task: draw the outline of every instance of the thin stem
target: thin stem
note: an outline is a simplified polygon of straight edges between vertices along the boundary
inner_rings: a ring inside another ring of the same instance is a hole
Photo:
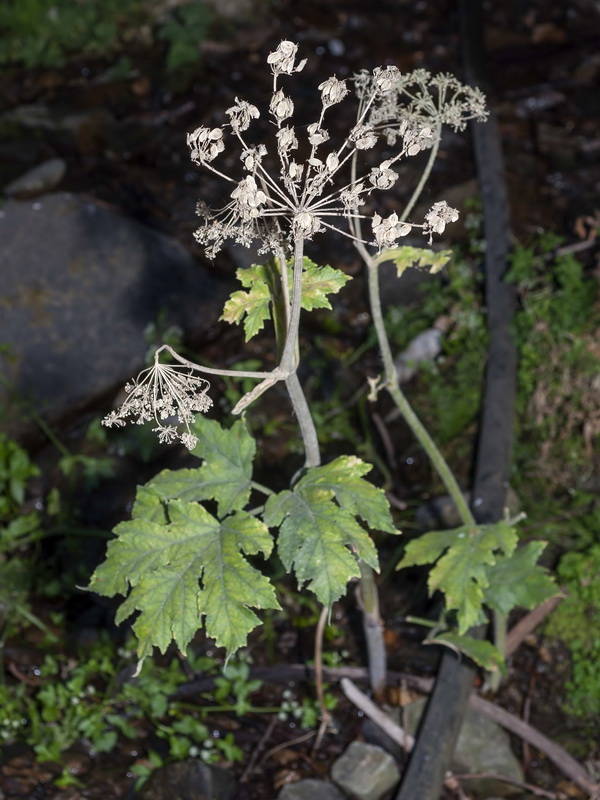
[[[323,678],[323,640],[325,627],[330,611],[330,607],[324,606],[321,611],[317,625],[315,636],[315,682],[317,697],[321,713],[321,721],[317,737],[313,749],[313,754],[317,751],[327,728],[331,721],[331,715],[325,705]]]
[[[495,645],[501,654],[503,658],[507,657],[506,651],[507,639],[507,626],[508,620],[507,615],[494,610],[492,613],[493,635],[493,640]],[[502,678],[500,671],[489,673],[488,679],[489,687],[493,693],[497,692],[500,687]]]
[[[413,410],[399,385],[395,366],[383,318],[379,286],[379,279],[377,265],[364,247],[357,245],[368,266],[368,282],[371,313],[383,362],[385,378],[384,385],[415,436],[427,454],[451,497],[464,524],[470,526],[476,526],[475,520],[452,472],[439,449]]]
[[[431,149],[429,158],[418,183],[409,201],[400,217],[400,222],[405,221],[419,198],[432,170],[439,149],[441,138],[441,125],[438,126],[435,132],[436,136],[435,141]]]
[[[261,379],[270,377],[276,372],[235,370],[228,370],[217,368],[211,368],[196,364],[181,356],[168,345],[163,345],[155,351],[155,359],[164,349],[168,352],[179,362],[199,372],[203,372],[210,374],[227,377],[243,377]]]

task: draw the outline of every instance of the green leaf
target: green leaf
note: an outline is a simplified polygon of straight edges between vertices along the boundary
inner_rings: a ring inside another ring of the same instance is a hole
[[[379,568],[376,550],[370,537],[357,521],[355,516],[360,516],[374,527],[394,531],[384,493],[363,480],[362,475],[371,468],[358,458],[341,456],[329,465],[309,469],[292,490],[270,496],[265,506],[264,521],[271,526],[281,526],[278,542],[278,553],[287,570],[293,569],[300,584],[306,583],[324,605],[330,605],[344,593],[349,580],[359,576],[360,572],[357,559],[361,559],[375,569]]]
[[[373,528],[392,533],[398,533],[391,516],[389,504],[382,489],[376,487],[362,477],[371,471],[372,466],[355,456],[340,456],[327,465],[309,469],[299,482],[298,486],[304,490],[313,487],[331,490],[335,496],[340,506],[355,515],[359,516]]]
[[[517,535],[513,527],[504,521],[493,524],[472,527],[462,526],[450,531],[439,531],[427,533],[407,545],[406,552],[397,568],[401,568],[417,564],[426,564],[436,562],[429,575],[428,586],[430,596],[437,590],[444,592],[447,609],[456,611],[459,634],[463,634],[473,625],[483,621],[484,590],[489,586],[488,566],[496,564],[499,552],[508,557],[516,549]]]
[[[455,650],[463,653],[473,660],[477,664],[489,672],[499,671],[505,675],[507,671],[505,662],[499,650],[490,642],[483,640],[476,639],[466,635],[461,635],[447,631],[425,640],[424,644],[443,644]]]
[[[240,510],[220,522],[199,504],[174,500],[167,504],[168,522],[162,524],[137,518],[117,526],[118,539],[109,544],[106,560],[92,576],[90,587],[104,595],[125,594],[131,585],[131,593],[118,610],[117,621],[121,622],[135,611],[139,612],[134,628],[138,639],[138,654],[142,660],[157,646],[163,653],[173,639],[183,652],[200,626],[204,615],[207,634],[230,653],[245,644],[247,635],[260,621],[251,608],[279,608],[270,582],[242,555],[271,554],[272,540],[263,522]]]
[[[197,468],[162,471],[149,482],[148,487],[154,490],[162,500],[180,499],[190,501],[217,500],[219,517],[225,516],[233,510],[242,508],[248,501],[251,488],[252,464],[256,449],[255,441],[248,431],[244,422],[240,419],[229,429],[222,427],[217,421],[198,415],[195,422],[189,427],[193,434],[198,437],[198,443],[192,452],[196,456],[204,460],[203,466]]]
[[[396,265],[398,277],[402,275],[406,269],[412,267],[425,270],[432,274],[439,272],[447,263],[453,255],[452,250],[447,250],[435,252],[429,249],[418,248],[409,246],[404,246],[396,248],[384,250],[374,259],[377,264],[383,263],[387,261],[391,261]]]
[[[522,607],[529,610],[541,604],[551,597],[559,595],[560,590],[552,578],[537,562],[547,544],[542,541],[532,541],[515,551],[510,557],[501,559],[488,568],[489,587],[485,591],[485,602],[493,609],[506,615],[515,607]]]

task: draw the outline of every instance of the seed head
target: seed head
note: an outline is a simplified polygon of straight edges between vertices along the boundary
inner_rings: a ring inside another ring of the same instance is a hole
[[[172,365],[162,364],[158,360],[160,349],[156,352],[154,364],[143,372],[131,383],[126,385],[125,390],[128,396],[120,408],[109,413],[102,421],[107,427],[116,426],[124,426],[128,420],[140,425],[153,419],[158,426],[152,429],[158,434],[159,441],[169,443],[179,439],[188,449],[193,449],[197,443],[197,438],[190,431],[189,424],[193,421],[195,413],[208,411],[213,402],[207,394],[210,385],[208,381],[195,373],[192,365],[176,364]],[[184,425],[184,430],[178,430],[177,425]]]

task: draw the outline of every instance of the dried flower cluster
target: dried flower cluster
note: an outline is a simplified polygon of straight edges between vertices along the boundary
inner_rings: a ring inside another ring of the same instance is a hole
[[[357,117],[341,146],[332,146],[325,122],[326,113],[350,94],[346,82],[333,76],[320,83],[321,109],[318,120],[299,131],[291,124],[295,103],[280,85],[281,78],[302,70],[306,61],[296,62],[298,45],[284,40],[267,59],[274,81],[268,112],[276,130],[271,145],[246,142],[245,133],[261,113],[256,106],[239,98],[226,112],[228,121],[215,128],[199,127],[187,137],[193,161],[215,173],[231,185],[229,204],[215,211],[201,201],[196,208],[204,223],[194,235],[212,258],[229,238],[246,246],[258,240],[261,253],[275,254],[282,261],[295,250],[294,288],[287,334],[280,373],[238,373],[264,381],[235,406],[240,409],[291,370],[299,320],[303,241],[328,228],[340,231],[359,243],[389,249],[416,227],[430,238],[458,218],[458,212],[443,201],[434,204],[422,224],[411,223],[392,212],[386,219],[375,213],[370,220],[373,238],[365,243],[360,232],[361,208],[374,190],[391,190],[400,176],[394,167],[400,159],[431,149],[430,163],[435,155],[443,123],[462,131],[468,119],[485,119],[484,98],[479,90],[463,86],[449,75],[432,76],[422,69],[403,76],[396,67],[382,67],[354,76],[358,105]],[[160,442],[182,441],[190,450],[198,443],[189,426],[196,412],[205,412],[212,404],[207,394],[209,383],[197,373],[239,374],[193,365],[164,345],[156,351],[154,364],[126,387],[128,397],[122,406],[102,420],[107,426],[124,425],[127,417],[139,424],[154,419]],[[242,177],[235,179],[221,172],[214,164],[231,140],[239,147]],[[365,151],[372,151],[380,141],[394,152],[383,160],[373,159],[358,176],[358,164]],[[180,364],[159,364],[159,353],[166,348]],[[307,157],[299,159],[301,137],[305,138]],[[338,226],[348,222],[349,231]],[[348,177],[339,177],[344,168]],[[273,163],[279,164],[273,175]]]
[[[484,121],[488,115],[485,105],[485,96],[479,88],[462,85],[454,75],[443,73],[433,75],[423,68],[408,73],[399,75],[391,90],[378,96],[374,105],[371,99],[375,87],[373,75],[366,70],[355,76],[356,89],[361,109],[370,106],[369,122],[377,131],[381,131],[386,137],[388,144],[394,145],[399,135],[406,141],[408,135],[414,136],[421,149],[433,145],[435,134],[445,124],[457,131],[465,130],[468,120]]]
[[[229,121],[216,128],[200,127],[187,136],[193,162],[211,170],[232,184],[231,201],[223,209],[213,210],[203,203],[198,204],[197,211],[204,223],[194,235],[212,258],[228,238],[248,247],[254,240],[262,243],[261,252],[285,252],[297,238],[308,239],[327,228],[340,230],[335,221],[341,218],[362,218],[358,210],[375,189],[388,190],[394,186],[399,176],[393,167],[402,157],[413,156],[432,145],[437,134],[431,129],[446,121],[459,128],[469,116],[478,114],[484,97],[476,90],[461,87],[455,79],[445,76],[435,79],[422,70],[404,77],[396,67],[380,67],[356,77],[356,86],[360,101],[357,119],[341,146],[324,148],[330,137],[324,123],[326,112],[349,94],[346,82],[334,76],[319,84],[322,106],[319,119],[305,129],[310,151],[306,159],[298,161],[299,135],[291,123],[295,104],[279,85],[280,77],[302,70],[305,61],[296,64],[297,44],[284,40],[267,59],[273,75],[273,91],[268,110],[276,128],[275,141],[279,171],[275,176],[265,166],[269,150],[266,144],[249,145],[243,135],[260,113],[256,106],[239,99],[226,112]],[[457,218],[454,211],[438,204],[422,224],[399,222],[394,214],[384,221],[376,214],[372,221],[375,246],[389,247],[417,226],[427,235],[442,231],[446,223]],[[394,144],[400,141],[395,153],[357,178],[350,172],[352,157],[359,151],[372,150],[382,137],[389,142],[393,130]],[[240,157],[244,176],[238,181],[220,172],[213,163],[225,147],[226,136],[234,138],[241,147]],[[334,177],[345,166],[351,175],[339,186],[334,185]],[[430,85],[438,91],[438,105],[426,90]],[[411,98],[406,109],[399,104],[402,93]],[[424,88],[421,95],[411,96],[412,84]]]
[[[153,420],[158,424],[152,430],[157,433],[160,443],[169,443],[179,440],[189,449],[193,449],[197,443],[197,437],[190,432],[189,426],[197,412],[205,412],[212,406],[212,401],[207,394],[210,385],[207,380],[195,374],[193,364],[161,364],[158,359],[161,348],[156,352],[154,364],[140,374],[134,382],[126,385],[127,398],[120,408],[109,413],[103,420],[105,426],[124,426],[128,417],[138,425]],[[184,425],[184,431],[178,429],[178,425]]]

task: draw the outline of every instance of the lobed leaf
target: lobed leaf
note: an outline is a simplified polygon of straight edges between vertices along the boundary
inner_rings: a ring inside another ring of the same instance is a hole
[[[419,564],[436,563],[429,573],[428,588],[431,595],[437,590],[444,592],[447,609],[457,611],[458,633],[463,634],[473,625],[484,620],[483,605],[485,601],[485,591],[490,584],[489,569],[501,556],[508,557],[513,553],[517,543],[517,534],[514,527],[504,521],[488,525],[464,526],[448,531],[438,531],[427,533],[407,545],[405,556],[399,563],[398,568]]]
[[[239,324],[243,321],[246,342],[250,339],[264,327],[264,322],[270,318],[270,312],[271,292],[269,282],[268,267],[261,265],[252,265],[251,267],[237,270],[236,275],[244,287],[248,288],[248,291],[234,291],[225,304],[221,319],[232,324]]]
[[[529,610],[551,598],[560,594],[560,590],[552,578],[537,562],[546,546],[544,541],[531,541],[513,552],[510,557],[499,560],[488,569],[489,585],[485,591],[485,601],[488,606],[502,614],[508,614],[512,608],[519,606]]]
[[[131,593],[118,610],[117,621],[121,622],[134,612],[140,612],[133,628],[138,638],[139,659],[145,658],[155,645],[163,652],[172,640],[184,650],[205,617],[206,632],[230,653],[246,643],[247,635],[260,621],[251,608],[279,608],[274,590],[267,578],[251,565],[245,556],[261,553],[268,557],[272,548],[272,541],[265,523],[243,511],[237,511],[220,521],[198,504],[177,499],[166,503],[168,519],[163,524],[138,518],[120,524],[116,530],[118,538],[109,544],[106,560],[92,576],[90,588],[106,596]]]
[[[331,305],[327,295],[337,293],[351,278],[343,272],[328,265],[322,267],[318,266],[308,258],[304,256],[303,263],[302,309],[309,311],[318,308],[324,308],[331,309]]]
[[[277,272],[276,268],[269,265],[253,265],[249,268],[237,269],[236,276],[247,291],[240,290],[233,292],[225,304],[221,319],[233,324],[243,324],[246,342],[256,335],[264,326],[265,321],[271,318],[271,307],[274,292],[278,290],[274,287]],[[332,309],[327,295],[337,293],[351,278],[341,271],[328,266],[318,267],[311,259],[304,257],[303,261],[302,308],[308,311],[318,308]],[[292,283],[291,261],[288,266],[288,284]]]
[[[280,526],[278,553],[286,569],[294,571],[300,584],[306,583],[324,605],[330,605],[345,592],[348,581],[360,575],[358,559],[362,559],[375,569],[379,568],[376,550],[369,535],[356,519],[359,515],[371,526],[395,532],[384,493],[363,479],[362,475],[370,470],[370,466],[355,457],[342,456],[327,466],[310,468],[291,491],[285,491],[269,497],[265,507],[264,520],[269,526]]]
[[[392,533],[398,533],[391,516],[389,504],[382,489],[378,488],[362,477],[372,470],[372,466],[355,456],[340,456],[328,464],[308,470],[298,483],[297,488],[303,490],[315,487],[330,490],[335,496],[341,507],[360,517],[373,528]]]
[[[199,415],[189,429],[199,440],[192,453],[205,461],[200,468],[164,470],[152,479],[148,484],[162,500],[181,499],[189,501],[216,500],[220,518],[247,504],[251,489],[252,465],[257,445],[241,419],[228,429],[221,426],[217,421]]]

